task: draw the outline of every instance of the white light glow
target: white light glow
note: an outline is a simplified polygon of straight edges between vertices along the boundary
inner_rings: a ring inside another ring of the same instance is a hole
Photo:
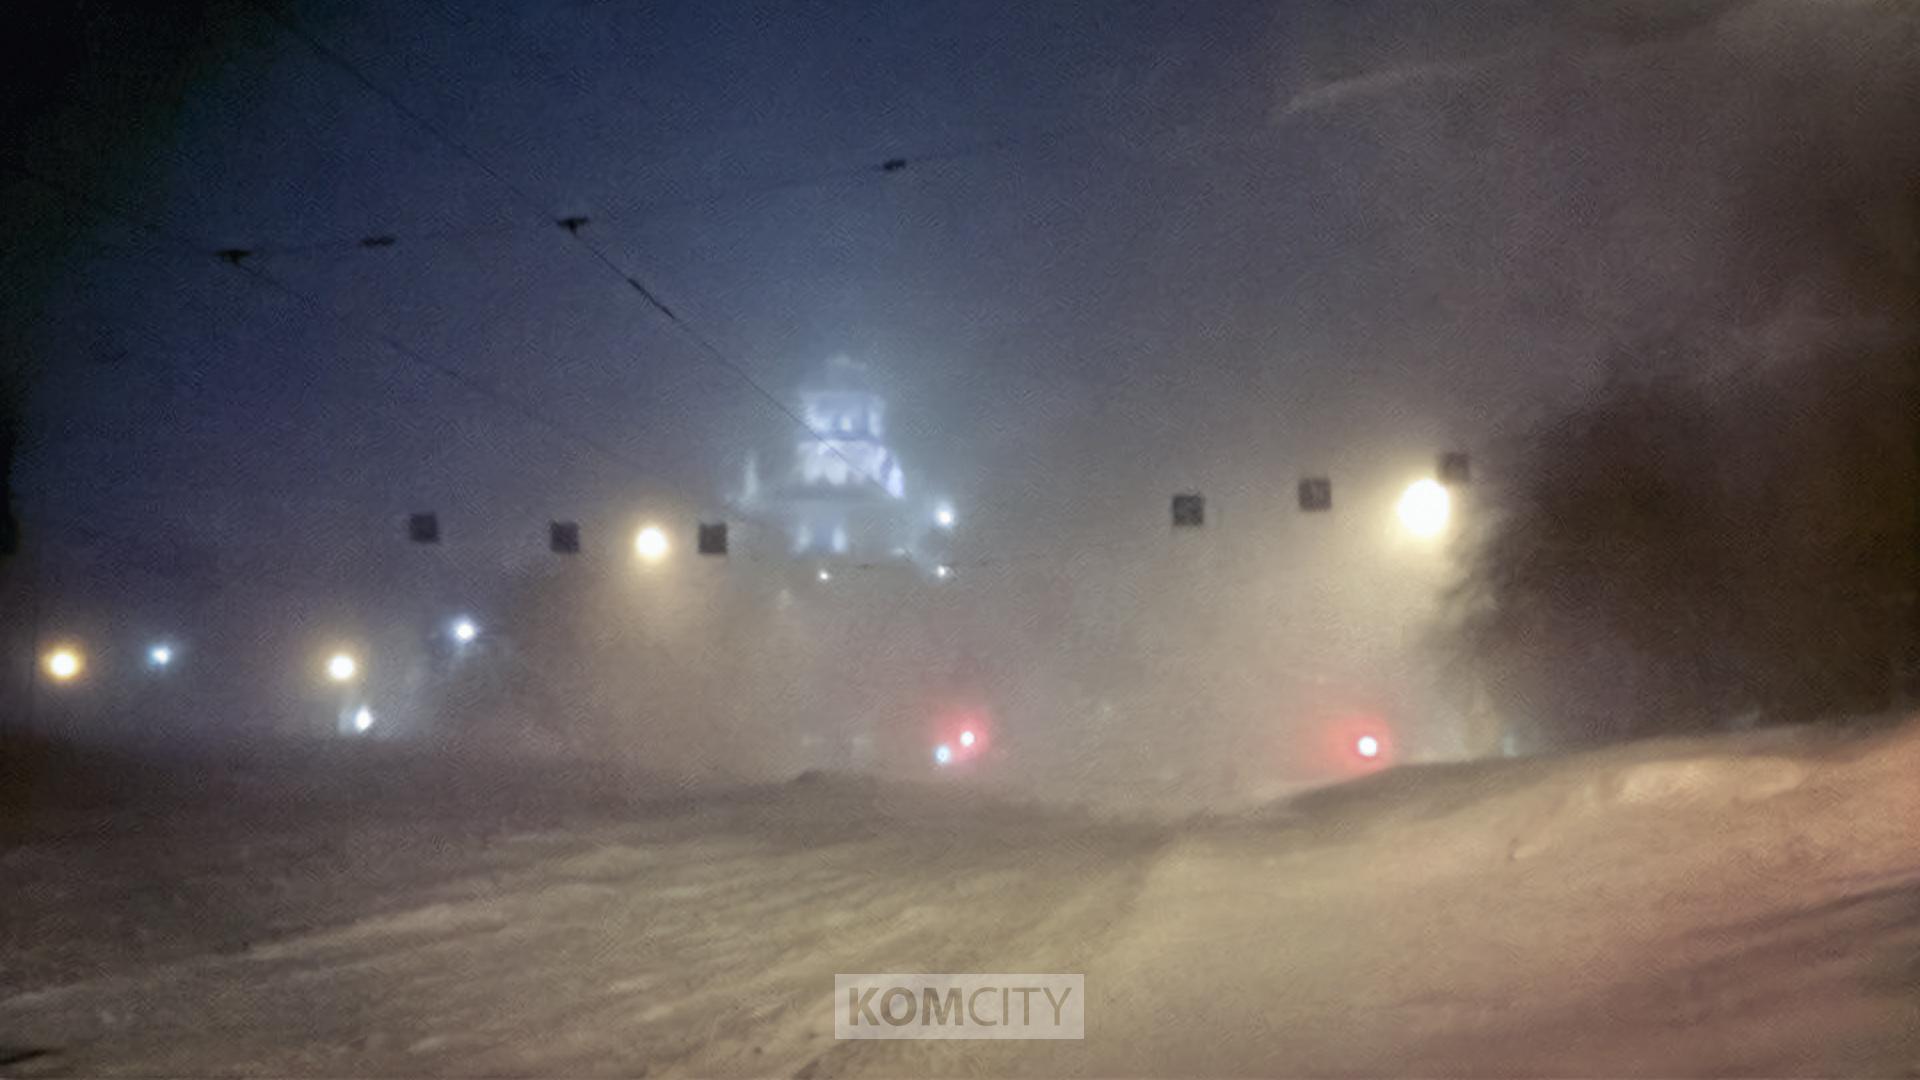
[[[328,678],[337,683],[344,683],[352,680],[358,675],[358,662],[352,655],[343,652],[335,654],[328,659],[326,667]]]
[[[833,576],[829,570],[823,568],[818,571],[817,576],[818,580],[823,583],[831,581]]]
[[[78,650],[70,647],[61,647],[47,654],[43,664],[47,674],[57,681],[66,682],[76,678],[84,668],[84,661]]]
[[[959,737],[959,741],[962,747],[972,747],[976,741],[976,735],[972,730],[962,731]]]
[[[474,622],[469,619],[462,618],[453,623],[452,632],[453,636],[459,643],[469,643],[476,639],[478,632],[478,628]]]
[[[375,716],[368,707],[362,706],[356,712],[353,719],[354,731],[361,733],[367,732],[375,723]]]
[[[952,747],[944,743],[937,746],[934,750],[934,759],[937,765],[945,765],[951,762],[953,755]]]
[[[1380,741],[1372,735],[1363,735],[1356,740],[1355,746],[1356,752],[1364,759],[1374,759],[1378,757],[1381,751]]]
[[[656,526],[648,526],[641,529],[635,537],[635,553],[644,561],[655,562],[665,557],[670,547],[668,539],[664,531]]]
[[[157,644],[149,648],[148,655],[149,664],[156,668],[167,668],[172,662],[174,657],[172,648],[164,644]]]
[[[954,572],[952,567],[947,564],[941,564],[935,567],[935,574],[938,579],[945,580],[951,578]]]
[[[935,517],[936,523],[943,528],[951,528],[955,525],[956,519],[955,512],[951,506],[943,505],[936,510]]]
[[[1451,496],[1445,487],[1433,479],[1420,479],[1408,487],[1397,504],[1397,514],[1404,527],[1415,536],[1425,538],[1436,537],[1446,529],[1451,514]]]

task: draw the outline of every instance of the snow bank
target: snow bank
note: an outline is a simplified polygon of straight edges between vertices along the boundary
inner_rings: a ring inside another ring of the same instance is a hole
[[[1590,751],[1534,758],[1396,768],[1353,783],[1308,792],[1264,807],[1254,820],[1285,825],[1320,842],[1380,841],[1409,848],[1414,865],[1447,864],[1456,860],[1526,859],[1558,845],[1593,842],[1593,834],[1622,829],[1643,830],[1664,819],[1675,828],[1711,827],[1715,821],[1759,820],[1786,807],[1802,813],[1805,828],[1831,828],[1824,811],[1838,799],[1887,821],[1913,822],[1920,774],[1919,718],[1896,726],[1865,729],[1787,728],[1713,736],[1655,739]]]
[[[1089,1002],[1089,1040],[1127,1047],[1082,1070],[1089,1074],[1326,1075],[1899,1075],[1910,1069],[1920,1044],[1910,973],[1920,966],[1920,723],[1879,731],[1792,730],[1652,741],[1548,758],[1395,769],[1353,784],[1310,792],[1216,829],[1185,829],[1162,851],[1114,944],[1087,972],[1089,993],[1112,986],[1108,999]],[[1127,1040],[1134,1028],[1155,1031],[1153,1040]]]

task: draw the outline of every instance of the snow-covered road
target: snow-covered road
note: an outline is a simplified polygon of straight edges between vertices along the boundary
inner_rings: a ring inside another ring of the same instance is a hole
[[[639,812],[459,833],[425,821],[370,827],[316,849],[305,826],[256,826],[244,851],[192,840],[212,824],[155,824],[111,841],[182,854],[124,879],[126,859],[94,862],[107,840],[70,833],[9,848],[3,898],[16,919],[0,967],[0,1044],[20,1053],[12,1074],[532,1075],[1569,1074],[1911,1075],[1920,1064],[1920,731],[1842,741],[1793,735],[1650,744],[1571,758],[1394,773],[1249,817],[1179,824],[1119,824],[974,802],[949,794],[824,783]],[[832,975],[868,971],[1085,972],[1088,1002],[1084,1042],[836,1042],[832,1036]]]

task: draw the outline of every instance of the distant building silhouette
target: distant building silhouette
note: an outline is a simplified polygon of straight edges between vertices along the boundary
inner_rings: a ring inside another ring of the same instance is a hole
[[[780,535],[787,555],[826,562],[842,561],[864,563],[913,559],[934,518],[933,507],[912,496],[907,470],[887,440],[888,403],[873,387],[865,366],[839,355],[798,391],[799,415],[816,435],[800,434],[789,449],[763,471],[759,458],[749,458],[740,492],[732,502],[742,516]]]

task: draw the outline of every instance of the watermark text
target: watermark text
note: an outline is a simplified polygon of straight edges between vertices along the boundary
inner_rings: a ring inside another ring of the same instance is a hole
[[[841,1039],[1084,1039],[1085,1018],[1084,975],[1074,974],[841,974],[835,976],[835,1037]]]

